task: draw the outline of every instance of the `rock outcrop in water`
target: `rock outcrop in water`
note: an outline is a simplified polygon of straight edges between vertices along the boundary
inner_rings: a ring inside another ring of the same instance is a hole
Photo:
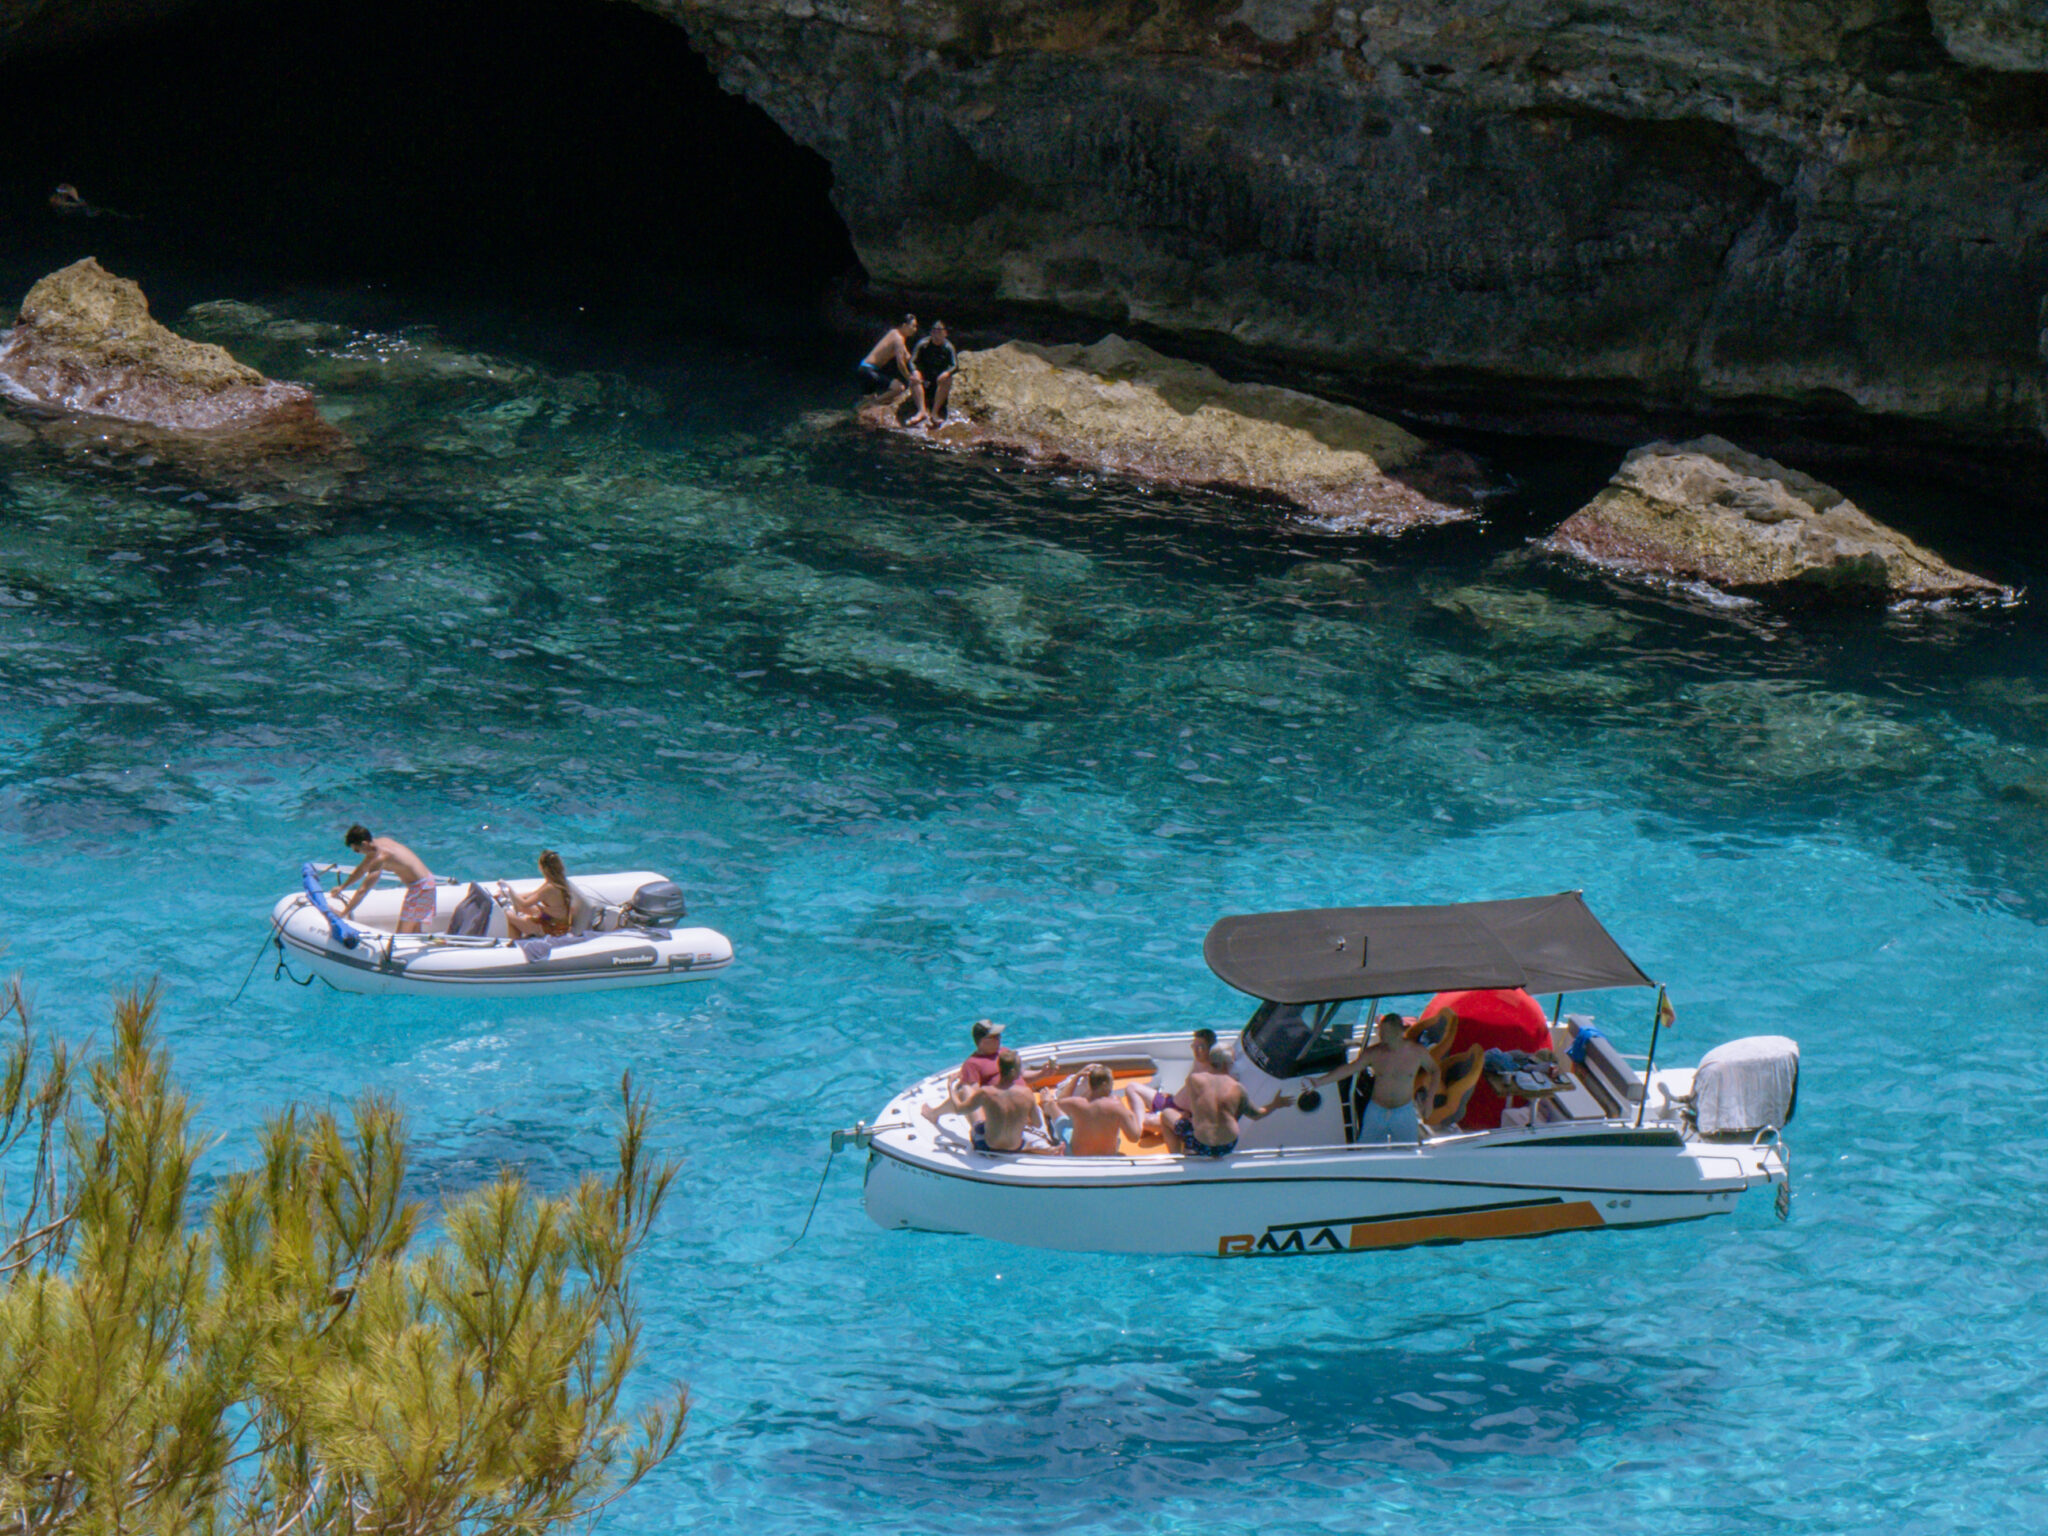
[[[1389,531],[1472,516],[1468,500],[1458,501],[1457,471],[1465,466],[1392,423],[1300,392],[1267,385],[1230,383],[1208,368],[1112,335],[1089,346],[1043,346],[1020,342],[960,353],[949,421],[934,435],[944,443],[1018,453],[1036,461],[1130,476],[1161,484],[1233,490],[1279,500],[1339,527]],[[886,425],[886,409],[870,405],[862,419]]]
[[[343,441],[316,413],[311,393],[301,385],[272,382],[216,345],[186,340],[152,319],[139,284],[111,275],[90,256],[42,279],[32,287],[0,349],[0,395],[31,409],[87,415],[176,432],[262,431],[271,436],[303,436],[309,446],[336,447]]]
[[[2010,600],[2010,590],[1951,566],[1904,536],[1879,524],[1832,487],[1713,436],[1687,443],[1652,443],[1629,454],[1607,488],[1550,536],[1548,547],[1625,571],[1706,582],[1730,590],[1786,589],[1876,598]]]

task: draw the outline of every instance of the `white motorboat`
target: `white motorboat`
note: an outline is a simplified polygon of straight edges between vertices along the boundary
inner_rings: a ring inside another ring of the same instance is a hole
[[[510,934],[506,883],[445,880],[438,884],[436,916],[416,934],[396,933],[404,888],[382,884],[362,899],[347,920],[336,915],[325,899],[319,876],[333,866],[303,866],[301,891],[280,899],[271,914],[281,965],[297,959],[338,989],[352,992],[474,996],[553,995],[706,980],[723,972],[734,958],[730,940],[710,927],[682,927],[683,893],[663,875],[649,870],[578,876],[571,883],[573,914],[569,933],[553,938],[517,939]]]
[[[1208,933],[1204,955],[1218,976],[1261,1001],[1239,1035],[1235,1070],[1253,1104],[1300,1093],[1299,1102],[1242,1124],[1237,1149],[1221,1157],[1188,1157],[1154,1133],[1105,1157],[977,1153],[957,1116],[939,1112],[958,1073],[933,1074],[895,1096],[874,1123],[834,1137],[868,1148],[865,1208],[881,1227],[970,1234],[1052,1249],[1240,1256],[1338,1253],[1685,1221],[1729,1214],[1750,1187],[1777,1184],[1779,1215],[1789,1208],[1789,1155],[1778,1133],[1796,1103],[1797,1045],[1779,1036],[1733,1043],[1686,1070],[1654,1066],[1657,1031],[1668,1016],[1659,988],[1649,1056],[1639,1069],[1596,1030],[1563,1024],[1564,995],[1607,988],[1652,986],[1575,893],[1433,907],[1323,909],[1225,918]],[[1422,1020],[1484,1013],[1490,1001],[1535,1013],[1547,1045],[1576,1049],[1534,1077],[1494,1077],[1498,1089],[1531,1088],[1524,1124],[1430,1128],[1418,1144],[1356,1144],[1358,1096],[1339,1086],[1302,1094],[1305,1079],[1344,1064],[1380,1000],[1439,993]],[[1101,1061],[1124,1083],[1174,1090],[1193,1064],[1190,1038],[1180,1033],[1069,1039],[1018,1053],[1034,1085]],[[1548,1019],[1530,994],[1559,995]]]

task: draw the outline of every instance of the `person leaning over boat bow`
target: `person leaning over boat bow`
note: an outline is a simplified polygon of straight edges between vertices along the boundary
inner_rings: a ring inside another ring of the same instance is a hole
[[[1238,1117],[1256,1120],[1296,1101],[1292,1096],[1277,1095],[1263,1108],[1252,1106],[1242,1084],[1230,1074],[1235,1060],[1234,1051],[1219,1045],[1211,1051],[1207,1068],[1190,1073],[1184,1088],[1190,1105],[1185,1113],[1170,1105],[1163,1113],[1162,1121],[1181,1141],[1187,1156],[1218,1158],[1234,1152],[1239,1136]]]
[[[390,871],[407,886],[396,929],[400,933],[418,933],[436,914],[436,880],[425,864],[409,847],[390,837],[375,838],[366,827],[356,823],[345,833],[345,845],[362,858],[355,870],[329,893],[330,902],[360,880],[363,887],[352,896],[338,916],[347,919],[360,901],[376,886],[379,874]]]
[[[1400,1015],[1390,1012],[1379,1017],[1377,1042],[1364,1046],[1349,1063],[1311,1081],[1309,1087],[1318,1088],[1354,1077],[1362,1071],[1372,1072],[1372,1097],[1360,1113],[1356,1144],[1387,1144],[1397,1142],[1420,1142],[1420,1121],[1416,1106],[1416,1073],[1427,1073],[1428,1102],[1433,1103],[1442,1085],[1441,1071],[1432,1052],[1420,1043],[1403,1038],[1404,1023]]]

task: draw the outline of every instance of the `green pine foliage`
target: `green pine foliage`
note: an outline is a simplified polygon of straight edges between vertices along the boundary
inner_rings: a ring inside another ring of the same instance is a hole
[[[429,1242],[419,1204],[404,1197],[408,1135],[393,1103],[365,1095],[347,1116],[287,1109],[263,1129],[258,1166],[230,1174],[197,1200],[194,1168],[209,1146],[156,1038],[157,989],[117,997],[111,1050],[91,1062],[35,1032],[19,983],[0,989],[0,1025],[12,1019],[0,1081],[0,1229],[0,1536],[52,1533],[532,1533],[587,1520],[673,1453],[684,1430],[688,1396],[679,1386],[629,1418],[624,1397],[640,1346],[629,1273],[678,1170],[648,1152],[649,1108],[624,1081],[616,1168],[559,1198],[538,1198],[514,1172],[447,1205]]]

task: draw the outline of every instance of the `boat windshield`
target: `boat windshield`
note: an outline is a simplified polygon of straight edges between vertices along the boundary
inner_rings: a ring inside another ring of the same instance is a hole
[[[1356,1029],[1361,1001],[1353,1000],[1305,1004],[1262,1002],[1241,1036],[1244,1050],[1255,1065],[1272,1077],[1284,1078],[1326,1071],[1345,1062]]]

